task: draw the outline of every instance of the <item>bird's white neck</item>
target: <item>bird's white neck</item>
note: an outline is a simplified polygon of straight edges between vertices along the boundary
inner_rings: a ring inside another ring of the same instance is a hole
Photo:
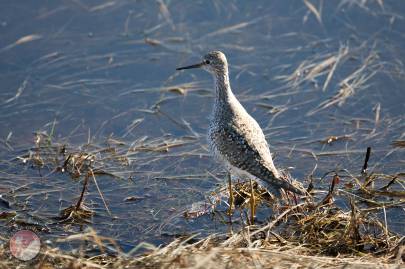
[[[219,72],[215,74],[214,73],[215,92],[216,90],[215,96],[216,94],[215,102],[218,102],[223,105],[229,102],[234,96],[231,89],[229,80],[229,76],[227,71],[223,72]]]

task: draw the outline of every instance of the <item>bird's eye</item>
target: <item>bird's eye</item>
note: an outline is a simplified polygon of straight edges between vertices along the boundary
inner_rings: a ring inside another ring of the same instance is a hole
[[[204,60],[205,64],[210,64],[210,60],[205,60],[205,62]]]

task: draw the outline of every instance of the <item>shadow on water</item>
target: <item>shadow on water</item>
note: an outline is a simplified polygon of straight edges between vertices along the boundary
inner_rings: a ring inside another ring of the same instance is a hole
[[[228,227],[223,220],[208,215],[197,219],[188,220],[183,217],[184,210],[195,202],[204,201],[210,192],[223,186],[224,171],[209,157],[205,135],[213,97],[211,77],[202,71],[176,72],[176,67],[193,62],[209,50],[223,50],[229,58],[232,89],[263,128],[274,152],[276,164],[289,170],[292,175],[306,185],[311,174],[317,188],[327,189],[331,178],[321,178],[329,171],[344,169],[353,174],[360,174],[366,148],[372,146],[369,173],[399,174],[404,165],[405,99],[403,92],[405,51],[404,20],[405,5],[398,1],[340,1],[313,1],[273,2],[257,1],[253,4],[246,1],[125,1],[53,1],[3,2],[0,12],[0,76],[2,83],[0,93],[0,181],[2,225],[9,235],[18,228],[9,221],[36,228],[42,237],[53,240],[82,231],[89,223],[60,225],[55,220],[62,210],[74,204],[81,192],[82,178],[54,171],[55,165],[61,167],[66,160],[49,145],[71,152],[90,151],[103,173],[96,174],[97,184],[90,180],[84,204],[94,212],[90,225],[99,234],[116,238],[125,251],[144,241],[159,245],[179,235],[198,233],[202,235],[226,231]],[[404,235],[403,208],[393,208],[386,211],[389,228]],[[264,207],[258,210],[258,221],[266,221],[270,210]],[[35,158],[40,144],[49,146],[41,159]],[[351,184],[342,177],[342,188]]]

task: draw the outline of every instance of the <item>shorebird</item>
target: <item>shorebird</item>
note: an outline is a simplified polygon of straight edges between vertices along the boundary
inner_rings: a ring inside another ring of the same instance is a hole
[[[230,86],[227,60],[225,55],[219,51],[212,51],[205,55],[200,63],[188,66],[177,68],[177,70],[196,68],[201,68],[212,74],[215,82],[215,100],[209,126],[208,135],[208,141],[211,151],[216,158],[223,162],[229,173],[248,177],[255,180],[269,191],[279,197],[281,189],[303,195],[305,192],[281,177],[280,173],[276,168],[273,162],[269,147],[262,130],[259,125],[253,117],[249,115],[233,93]]]

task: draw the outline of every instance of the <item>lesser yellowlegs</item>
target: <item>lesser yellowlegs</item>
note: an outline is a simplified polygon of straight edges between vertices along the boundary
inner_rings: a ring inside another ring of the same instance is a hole
[[[271,192],[279,196],[281,189],[304,195],[304,191],[289,182],[280,176],[279,172],[274,165],[268,144],[262,130],[256,120],[250,116],[234,95],[231,89],[229,80],[227,59],[223,53],[219,51],[212,51],[203,57],[203,61],[193,65],[177,68],[177,70],[196,68],[202,68],[213,75],[215,83],[215,101],[209,127],[208,136],[208,140],[211,150],[215,157],[224,163],[229,172],[233,174],[246,175],[258,181]]]

